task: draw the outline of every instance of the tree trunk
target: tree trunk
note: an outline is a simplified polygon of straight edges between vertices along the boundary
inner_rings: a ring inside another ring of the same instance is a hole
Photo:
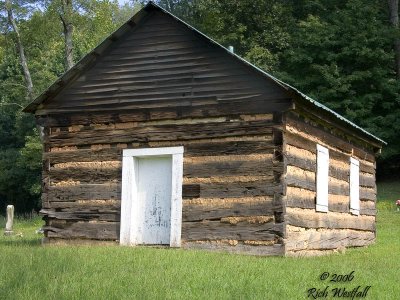
[[[61,0],[61,9],[60,18],[62,22],[63,26],[65,46],[65,69],[68,70],[73,67],[74,64],[73,59],[73,40],[72,42],[73,27],[71,18],[72,16],[72,0]]]
[[[395,30],[396,32],[396,36],[394,40],[395,62],[395,68],[397,79],[399,79],[400,81],[400,38],[398,37],[399,33],[399,17],[398,12],[399,4],[399,0],[388,0],[389,12],[390,18],[390,22],[392,26]]]
[[[33,99],[33,85],[25,54],[24,48],[21,39],[17,24],[16,23],[13,13],[11,0],[6,0],[5,5],[7,12],[8,17],[8,21],[12,27],[14,31],[15,35],[15,40],[19,55],[21,65],[23,70],[24,76],[27,92],[27,96],[28,100],[32,101]]]

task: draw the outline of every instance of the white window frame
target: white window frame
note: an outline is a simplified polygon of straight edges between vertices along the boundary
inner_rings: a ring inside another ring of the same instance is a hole
[[[356,158],[350,157],[350,172],[349,185],[350,193],[349,191],[350,203],[350,210],[351,214],[355,215],[359,215],[360,213],[360,190],[359,179],[360,175],[359,168],[359,162]]]
[[[317,144],[317,153],[316,176],[316,211],[321,212],[328,212],[328,199],[329,177],[329,149],[321,145]]]
[[[123,149],[122,174],[121,207],[120,238],[120,245],[136,245],[136,233],[135,228],[138,228],[135,224],[136,218],[132,207],[132,203],[137,192],[138,172],[138,158],[153,156],[172,156],[172,167],[171,206],[170,243],[170,247],[181,247],[182,204],[182,193],[183,171],[183,160],[184,146],[177,147],[150,148],[132,149]]]

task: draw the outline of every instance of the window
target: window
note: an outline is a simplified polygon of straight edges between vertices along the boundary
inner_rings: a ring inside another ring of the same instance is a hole
[[[329,151],[327,148],[317,144],[317,159],[316,182],[316,211],[324,212],[328,212],[328,194],[329,172]]]
[[[350,208],[350,212],[355,215],[359,215],[360,208],[359,189],[359,162],[358,160],[351,157],[350,160]]]

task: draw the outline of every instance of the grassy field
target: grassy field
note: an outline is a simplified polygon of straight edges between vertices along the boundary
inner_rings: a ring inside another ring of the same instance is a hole
[[[365,299],[398,299],[400,295],[400,212],[396,212],[394,200],[400,197],[400,182],[380,183],[377,222],[377,243],[367,248],[348,249],[345,254],[337,254],[321,257],[305,258],[257,257],[187,250],[144,248],[133,248],[114,246],[60,246],[40,247],[40,236],[34,232],[43,224],[39,218],[32,221],[16,220],[15,229],[16,236],[8,237],[0,236],[0,299],[308,299],[314,299],[307,290],[314,288],[322,291],[328,286],[328,297],[320,297],[329,299],[333,297],[332,289],[351,291],[359,286],[359,291],[363,291],[367,286],[371,286]],[[334,274],[346,275],[354,271],[352,282],[329,282]],[[319,278],[326,271],[331,275],[325,281]],[[343,294],[337,294],[335,298],[353,299]],[[4,218],[0,223],[4,229]]]

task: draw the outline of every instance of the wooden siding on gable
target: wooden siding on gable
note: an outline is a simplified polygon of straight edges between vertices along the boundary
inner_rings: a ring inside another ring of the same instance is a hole
[[[84,72],[62,92],[53,99],[44,104],[37,114],[44,114],[89,111],[113,111],[151,107],[153,102],[156,107],[189,106],[195,103],[202,104],[217,104],[223,102],[270,100],[270,106],[277,104],[278,112],[282,102],[287,102],[288,98],[281,87],[272,81],[257,75],[253,70],[229,55],[221,48],[207,41],[196,33],[169,16],[159,12],[152,12],[146,21],[135,27],[122,38],[114,43],[109,51],[97,61],[95,65]]]

